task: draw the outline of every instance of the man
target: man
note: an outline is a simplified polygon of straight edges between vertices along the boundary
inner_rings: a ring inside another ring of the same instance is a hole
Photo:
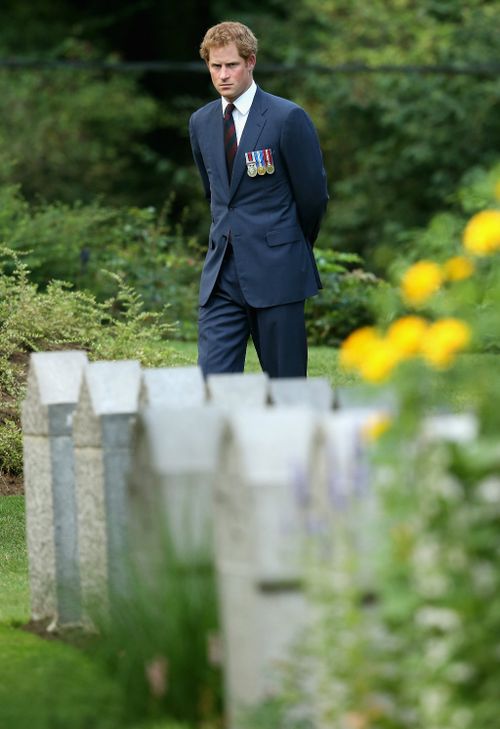
[[[296,104],[264,92],[253,81],[253,70],[256,63],[257,41],[251,30],[241,23],[225,22],[208,29],[200,48],[200,54],[207,64],[213,84],[221,98],[204,106],[192,115],[189,127],[193,155],[211,206],[212,220],[206,258],[201,276],[198,349],[200,366],[205,374],[243,371],[248,339],[251,334],[263,370],[271,377],[305,376],[307,372],[307,345],[304,315],[304,299],[317,293],[321,285],[312,250],[328,200],[325,175],[317,134],[307,114]]]

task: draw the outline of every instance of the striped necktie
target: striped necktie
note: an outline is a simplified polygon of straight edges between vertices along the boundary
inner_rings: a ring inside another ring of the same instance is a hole
[[[231,178],[233,164],[237,149],[237,139],[234,121],[232,114],[235,104],[229,103],[226,107],[224,114],[224,144],[229,181]]]

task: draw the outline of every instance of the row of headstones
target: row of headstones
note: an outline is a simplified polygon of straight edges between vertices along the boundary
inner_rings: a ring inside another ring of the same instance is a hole
[[[353,505],[360,545],[368,565],[375,535],[374,503],[370,472],[361,432],[374,407],[332,410],[334,395],[326,379],[270,380],[264,375],[213,375],[205,382],[198,368],[142,369],[137,361],[89,362],[81,351],[32,354],[23,411],[26,504],[32,619],[50,619],[54,625],[83,624],[89,620],[88,607],[127,590],[126,555],[136,550],[146,569],[162,541],[156,536],[165,529],[181,558],[193,563],[214,556],[220,599],[227,701],[230,717],[235,715],[235,707],[267,697],[273,685],[273,669],[308,618],[308,610],[302,590],[304,542],[309,533],[324,529],[332,512],[345,513]],[[471,437],[474,423],[449,419],[434,429],[458,427],[457,437]]]

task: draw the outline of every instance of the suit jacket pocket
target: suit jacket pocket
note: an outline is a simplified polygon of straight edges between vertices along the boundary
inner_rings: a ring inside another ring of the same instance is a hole
[[[277,246],[302,240],[303,236],[302,232],[297,226],[292,226],[269,231],[266,235],[266,239],[269,246]]]

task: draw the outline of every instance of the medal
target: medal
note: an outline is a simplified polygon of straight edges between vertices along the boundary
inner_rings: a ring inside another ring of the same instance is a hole
[[[275,169],[273,161],[272,150],[268,148],[264,150],[265,161],[266,163],[266,172],[269,174],[273,174],[275,171]]]
[[[263,175],[266,173],[266,169],[264,166],[263,153],[261,149],[260,151],[256,151],[255,154],[257,158],[257,171],[259,175]]]
[[[255,177],[257,174],[257,166],[254,160],[252,152],[246,152],[245,156],[247,167],[247,174],[251,177]]]

